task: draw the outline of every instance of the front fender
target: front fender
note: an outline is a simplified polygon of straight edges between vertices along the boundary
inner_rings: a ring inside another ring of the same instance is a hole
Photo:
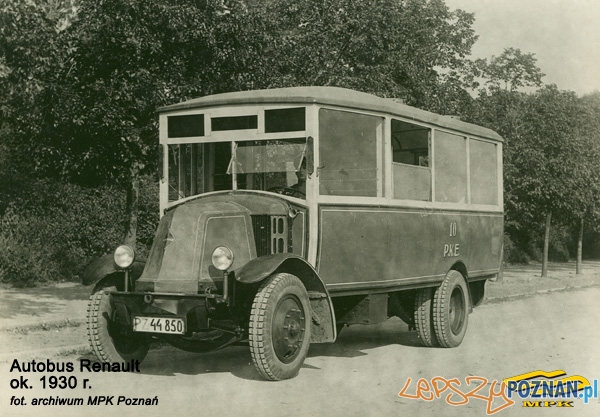
[[[85,269],[82,276],[82,284],[88,286],[96,283],[107,276],[111,275],[122,270],[116,268],[114,261],[113,254],[108,254],[92,261]],[[131,267],[129,268],[131,281],[134,281],[140,277],[145,265],[146,261],[142,259],[143,260],[135,260]]]
[[[285,272],[296,276],[302,281],[308,293],[312,310],[311,343],[334,342],[337,336],[335,316],[332,302],[328,291],[324,283],[312,266],[299,256],[287,253],[282,253],[255,258],[234,272],[236,280],[241,283],[248,284],[258,283],[275,273]]]

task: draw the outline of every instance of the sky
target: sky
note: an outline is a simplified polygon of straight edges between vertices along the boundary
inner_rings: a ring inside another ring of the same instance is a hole
[[[546,76],[541,80],[547,84],[556,84],[560,90],[571,90],[581,95],[600,89],[600,0],[445,0],[450,9],[459,9],[475,13],[474,31],[480,37],[471,50],[474,58],[487,58],[500,55],[505,48],[510,47],[518,48],[525,53],[534,53],[539,67]]]

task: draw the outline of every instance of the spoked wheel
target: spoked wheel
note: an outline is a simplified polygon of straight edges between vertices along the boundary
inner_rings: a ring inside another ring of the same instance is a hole
[[[255,366],[261,375],[270,380],[280,380],[292,378],[297,374],[306,357],[310,343],[311,325],[311,312],[308,295],[304,286],[300,280],[292,274],[280,273],[272,276],[264,283],[255,296],[251,311],[249,329],[249,338],[251,354]]]
[[[87,330],[89,342],[93,352],[100,362],[119,362],[132,360],[138,360],[141,362],[146,356],[148,352],[150,344],[150,340],[148,336],[142,333],[134,333],[129,326],[125,326],[120,323],[118,312],[113,305],[112,296],[105,291],[105,289],[100,289],[92,294],[89,299],[87,315]],[[107,288],[108,291],[116,288]]]
[[[461,273],[452,269],[446,276],[442,284],[436,291],[433,304],[435,333],[441,346],[446,347],[456,347],[460,345],[466,333],[468,323],[469,303],[469,295],[467,285]]]
[[[434,327],[433,318],[433,308],[434,288],[423,288],[417,290],[415,298],[414,315],[414,324],[421,342],[425,346],[432,347],[439,346]]]

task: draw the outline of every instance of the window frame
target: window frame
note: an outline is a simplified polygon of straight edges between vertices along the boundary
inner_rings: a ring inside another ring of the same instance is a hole
[[[376,180],[377,188],[375,196],[356,196],[342,195],[320,194],[320,180],[316,182],[317,194],[319,199],[325,198],[326,200],[331,198],[336,199],[336,198],[345,199],[349,198],[354,199],[380,199],[385,198],[385,179],[386,175],[385,170],[386,165],[383,154],[384,142],[387,135],[385,134],[386,128],[386,116],[380,113],[350,109],[333,106],[318,105],[315,110],[316,119],[315,122],[317,132],[315,143],[315,168],[318,179],[319,177],[319,168],[322,168],[321,145],[321,133],[319,129],[321,110],[328,110],[354,114],[381,119],[376,129],[376,136],[375,141],[376,147],[375,151],[376,165]]]
[[[430,202],[434,202],[433,187],[433,167],[432,169],[433,159],[432,151],[433,133],[434,129],[431,125],[424,124],[394,116],[388,118],[389,128],[389,137],[388,144],[385,149],[389,149],[390,156],[388,161],[390,165],[390,173],[388,177],[390,185],[388,193],[386,196],[393,201],[407,201]],[[394,149],[392,139],[392,122],[395,120],[404,123],[420,127],[428,130],[428,155],[428,166],[424,167],[419,165],[409,164],[393,161],[393,151]],[[429,188],[429,200],[419,200],[396,198],[395,196],[394,175],[393,164],[398,164],[412,167],[416,167],[419,169],[427,169],[429,172],[430,181]]]
[[[380,205],[436,209],[503,212],[503,173],[502,142],[457,130],[439,127],[432,123],[423,122],[397,114],[315,103],[289,103],[230,105],[197,108],[171,111],[159,114],[159,142],[163,149],[163,154],[168,156],[168,145],[214,142],[237,142],[243,141],[284,139],[313,136],[314,141],[314,160],[315,168],[312,194],[316,204],[325,203]],[[335,110],[380,118],[381,122],[377,128],[376,140],[377,178],[377,195],[368,197],[319,195],[319,169],[321,165],[319,123],[319,113],[321,109]],[[470,141],[475,140],[493,144],[496,148],[497,205],[471,204],[470,166],[467,169],[467,200],[464,204],[435,201],[435,173],[436,133],[440,131],[466,138],[466,162],[470,165]],[[394,198],[392,165],[393,159],[391,137],[391,127],[392,119],[422,127],[430,130],[429,147],[429,169],[431,174],[430,201],[398,199]],[[285,109],[305,107],[305,131],[265,133],[265,110]],[[167,119],[172,116],[199,114],[204,114],[204,136],[179,138],[168,138]],[[256,129],[211,132],[211,117],[243,116],[258,115],[258,124]],[[163,162],[160,184],[160,206],[162,214],[166,208],[180,202],[168,202],[168,160]]]

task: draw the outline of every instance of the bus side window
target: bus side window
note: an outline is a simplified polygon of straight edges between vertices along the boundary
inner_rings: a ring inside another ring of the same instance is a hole
[[[320,145],[320,171],[319,178],[321,195],[378,197],[378,168],[377,141],[381,139],[379,134],[384,118],[356,113],[325,109],[320,109],[319,118]]]
[[[426,201],[431,201],[431,171],[429,167],[429,145],[431,133],[431,129],[398,120],[392,118],[391,126],[392,160],[393,192],[394,199],[404,199]]]
[[[466,139],[465,137],[437,130],[436,129],[434,138],[435,200],[440,202],[463,203],[467,203],[467,162]]]
[[[498,161],[496,144],[478,140],[470,139],[469,145],[470,163],[471,199],[471,203],[475,204],[498,205],[498,184],[497,171]]]

